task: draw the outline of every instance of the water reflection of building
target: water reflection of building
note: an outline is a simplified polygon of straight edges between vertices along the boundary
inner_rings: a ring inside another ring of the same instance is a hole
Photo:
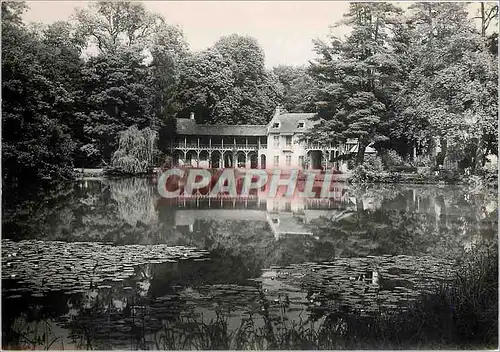
[[[258,196],[237,198],[221,197],[217,198],[203,197],[181,197],[167,200],[170,205],[175,207],[175,227],[185,227],[192,233],[196,226],[202,226],[201,221],[242,221],[267,222],[276,239],[286,235],[300,234],[313,235],[308,225],[313,220],[324,217],[334,220],[340,220],[353,214],[355,203],[347,194],[346,188],[342,185],[334,189],[335,198],[307,198],[297,197],[289,198],[281,196],[273,198],[263,198]]]

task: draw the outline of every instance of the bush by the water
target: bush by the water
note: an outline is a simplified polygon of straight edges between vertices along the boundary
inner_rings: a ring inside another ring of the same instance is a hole
[[[463,181],[463,177],[459,170],[455,169],[446,169],[432,170],[426,167],[426,172],[420,172],[416,166],[399,160],[403,163],[396,165],[392,162],[388,164],[383,162],[384,158],[370,155],[365,157],[364,163],[355,167],[349,179],[351,183],[401,183],[432,184],[443,183],[454,184],[459,183]],[[398,161],[397,157],[391,156],[391,161]]]
[[[119,134],[119,145],[118,149],[113,155],[111,161],[111,168],[107,170],[108,173],[139,174],[150,172],[152,167],[156,151],[157,132],[149,128],[147,128],[140,130],[134,125]]]
[[[385,167],[398,166],[400,166],[404,164],[403,158],[395,151],[393,150],[388,150],[383,154],[382,159],[383,163]]]
[[[382,160],[379,156],[367,155],[364,160],[363,164],[356,166],[353,171],[352,175],[351,182],[355,183],[359,183],[372,182],[383,170],[383,164]]]

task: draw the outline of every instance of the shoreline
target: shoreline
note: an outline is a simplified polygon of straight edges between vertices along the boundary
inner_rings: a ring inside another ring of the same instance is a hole
[[[463,177],[458,180],[451,180],[445,175],[424,175],[417,173],[384,172],[380,174],[370,176],[370,179],[357,184],[414,184],[421,185],[466,185],[468,177]],[[105,178],[118,178],[141,177],[157,177],[163,168],[154,168],[152,172],[138,175],[125,174],[115,173],[107,173],[104,168],[74,168],[75,180],[85,179],[90,180],[94,179],[97,180]],[[352,171],[348,173],[342,173],[334,174],[334,181],[344,183],[352,183],[353,176]],[[497,188],[499,183],[488,183],[487,188]],[[325,171],[317,170],[310,170],[317,172],[320,176]],[[212,172],[216,172],[222,169],[208,169]],[[267,172],[272,174],[272,169],[268,169]],[[235,169],[243,172],[247,169]],[[316,181],[320,181],[324,178],[320,177]],[[305,179],[302,175],[298,180]]]

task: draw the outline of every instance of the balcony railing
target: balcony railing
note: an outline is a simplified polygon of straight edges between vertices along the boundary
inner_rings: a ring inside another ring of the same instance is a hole
[[[180,141],[172,143],[170,147],[173,149],[177,149],[210,150],[234,150],[232,149],[241,150],[250,150],[267,149],[267,144],[260,144],[260,146],[257,144],[238,144],[230,143],[218,144],[214,143],[210,144],[202,143],[199,144],[195,143],[185,143]],[[302,148],[309,150],[317,149],[320,150],[337,150],[342,145],[330,144],[309,143],[307,144],[301,144]],[[289,150],[293,150],[296,145],[290,144],[291,145],[279,146],[272,147],[276,149]],[[349,140],[339,149],[345,149],[355,144],[356,140]]]
[[[171,148],[192,149],[201,149],[224,150],[230,150],[234,149],[241,150],[259,150],[259,144],[237,144],[231,143],[217,144],[213,143],[211,144],[199,143],[201,144],[193,143],[188,143],[179,142],[171,144]],[[260,149],[267,149],[267,144],[260,144]]]

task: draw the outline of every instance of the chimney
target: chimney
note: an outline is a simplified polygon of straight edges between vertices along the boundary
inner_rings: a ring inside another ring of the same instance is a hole
[[[277,116],[281,114],[282,110],[280,105],[277,105],[275,109],[275,111],[274,115]]]
[[[195,114],[196,113],[192,112],[190,114],[190,119],[193,120],[195,119]]]

